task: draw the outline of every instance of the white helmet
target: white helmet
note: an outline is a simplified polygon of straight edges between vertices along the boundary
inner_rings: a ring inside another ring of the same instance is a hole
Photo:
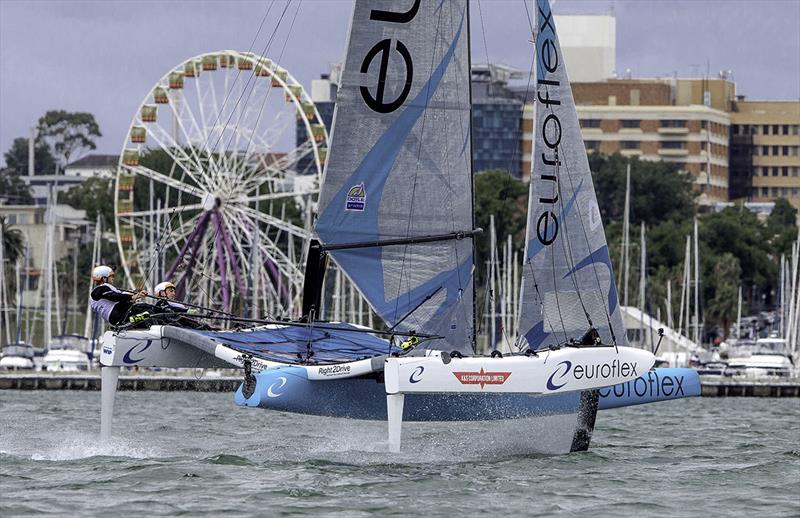
[[[165,296],[165,292],[167,288],[175,288],[174,284],[168,281],[164,281],[166,282],[162,282],[155,286],[154,291],[156,296],[161,297],[161,296]],[[164,292],[164,295],[162,295],[162,292]]]
[[[109,277],[114,275],[113,269],[105,265],[101,265],[94,268],[92,272],[92,278],[94,281],[99,282]]]

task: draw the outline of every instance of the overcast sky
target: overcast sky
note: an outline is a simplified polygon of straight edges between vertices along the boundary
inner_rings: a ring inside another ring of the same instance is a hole
[[[119,153],[134,111],[155,82],[170,69],[193,55],[225,49],[263,51],[287,0],[261,1],[35,1],[0,0],[0,153],[5,153],[15,137],[25,136],[43,113],[51,108],[94,113],[104,135],[98,142],[98,153]],[[732,69],[738,92],[752,99],[800,99],[800,0],[557,0],[553,9],[556,14],[614,14],[617,19],[617,70],[630,68],[634,77],[667,76],[676,72],[683,78]],[[351,2],[343,0],[295,0],[289,7],[275,42],[267,52],[309,89],[311,80],[328,70],[331,63],[342,61]],[[506,63],[527,70],[530,64],[529,29],[522,0],[471,0],[473,61]],[[260,23],[269,9],[269,14],[257,40],[252,44]],[[286,29],[297,11],[292,32]]]

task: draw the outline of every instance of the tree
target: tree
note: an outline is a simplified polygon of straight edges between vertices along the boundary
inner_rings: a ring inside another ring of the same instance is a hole
[[[0,265],[0,272],[6,276],[6,285],[11,293],[16,290],[16,285],[14,271],[14,266],[24,253],[25,243],[25,237],[20,230],[12,227],[8,224],[5,217],[0,216],[0,229],[2,232],[2,243],[0,244],[3,248],[3,257],[5,261],[5,265]]]
[[[489,257],[489,233],[490,215],[494,215],[498,244],[509,235],[513,235],[513,242],[518,245],[524,242],[524,231],[526,226],[527,212],[527,200],[528,186],[505,171],[489,171],[476,173],[474,178],[476,225],[484,230],[484,234],[476,237],[476,254],[475,263],[479,271],[483,273],[485,262]]]
[[[792,228],[796,226],[797,216],[797,210],[784,198],[778,198],[775,202],[774,206],[767,219],[767,228],[773,230],[777,233],[788,227]]]
[[[93,138],[102,136],[99,127],[92,114],[84,112],[68,112],[64,110],[50,110],[38,120],[38,135],[50,143],[60,159],[62,166],[66,166],[72,157],[86,150],[93,150],[97,148]]]
[[[629,159],[617,154],[609,156],[594,153],[588,157],[601,215],[605,222],[622,220],[624,213],[625,185],[627,164],[631,164],[631,223],[632,227],[644,221],[649,228],[664,221],[684,222],[691,220],[695,212],[691,175],[679,173],[677,165],[665,162],[640,161],[636,158]]]
[[[742,272],[738,259],[729,253],[724,253],[714,262],[713,273],[710,277],[714,294],[709,300],[705,314],[708,320],[719,325],[722,329],[723,338],[726,337],[731,324],[737,316],[739,279],[741,278]]]
[[[67,191],[58,194],[58,202],[67,204],[74,208],[85,210],[88,220],[95,221],[97,214],[101,214],[103,228],[110,229],[114,227],[114,185],[113,180],[99,177],[92,177],[87,179],[81,184],[73,187]]]
[[[0,171],[0,199],[5,199],[4,203],[21,205],[30,204],[34,202],[29,186],[22,180],[20,176],[11,169],[5,169]]]
[[[28,175],[29,138],[17,137],[13,142],[11,147],[4,155],[5,160],[8,168],[18,175]],[[37,139],[34,144],[34,175],[41,175],[54,174],[56,167],[56,160],[51,151],[49,145],[45,142]]]

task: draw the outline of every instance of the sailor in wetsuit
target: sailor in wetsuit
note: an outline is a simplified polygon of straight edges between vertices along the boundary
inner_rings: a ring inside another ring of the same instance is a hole
[[[168,281],[164,281],[155,286],[154,292],[155,297],[159,299],[155,306],[161,318],[171,325],[195,329],[208,330],[215,329],[212,327],[202,323],[192,318],[186,318],[186,315],[198,315],[198,310],[194,308],[190,308],[176,300],[176,288],[174,284]],[[179,317],[170,317],[170,314],[182,315]]]
[[[137,293],[124,292],[113,286],[114,271],[110,267],[102,265],[94,268],[91,279],[98,284],[91,292],[91,309],[112,325],[117,326],[123,324],[130,313],[135,313],[129,317],[133,323],[146,319],[149,315],[149,311],[156,309],[148,304],[135,304],[147,295],[143,290]]]
[[[159,299],[155,306],[162,312],[186,313],[189,312],[189,308],[175,300],[176,294],[176,288],[174,284],[168,281],[157,284],[154,290],[155,296]]]

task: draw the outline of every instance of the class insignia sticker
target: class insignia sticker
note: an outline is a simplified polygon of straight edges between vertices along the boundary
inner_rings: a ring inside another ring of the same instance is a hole
[[[363,181],[362,183],[352,186],[348,192],[346,198],[346,211],[358,211],[362,212],[365,210],[366,200],[366,194]]]

